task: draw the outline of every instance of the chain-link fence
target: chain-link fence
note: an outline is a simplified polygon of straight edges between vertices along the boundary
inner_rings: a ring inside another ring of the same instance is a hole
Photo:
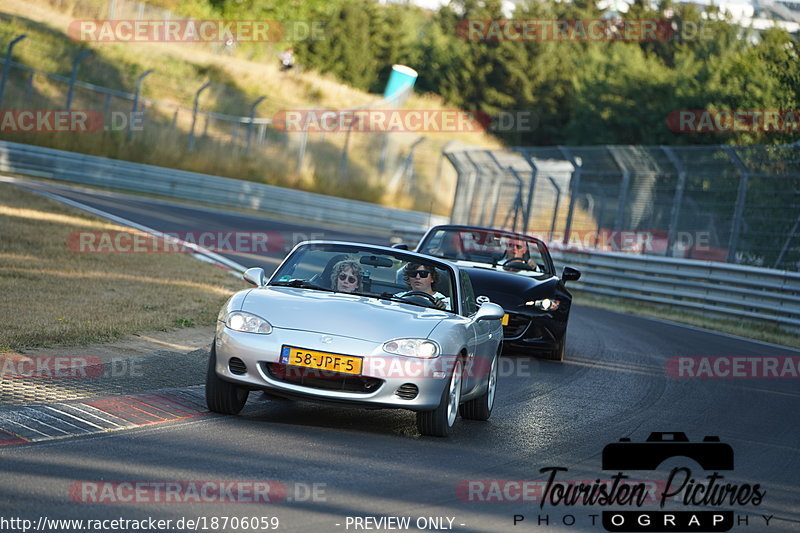
[[[92,54],[87,50],[77,50],[56,74],[12,59],[14,47],[37,46],[35,39],[21,35],[12,37],[1,55],[0,108],[10,123],[0,128],[0,138],[130,160],[150,162],[154,164],[266,181],[278,185],[303,185],[320,192],[343,195],[370,201],[379,201],[384,191],[413,198],[417,191],[417,167],[414,163],[415,148],[425,138],[410,132],[365,133],[350,129],[292,131],[277,125],[273,117],[258,117],[258,105],[270,96],[249,97],[233,84],[206,82],[193,87],[179,85],[180,95],[169,89],[175,84],[168,72],[141,71],[129,88],[116,76],[115,89],[81,81],[80,73],[94,68]],[[107,135],[87,141],[68,128],[55,132],[35,126],[30,128],[22,121],[14,125],[11,113],[33,113],[39,117],[44,110],[90,112]],[[349,109],[324,112],[345,113],[360,109],[399,107],[410,93],[400,91],[391,100],[383,99]],[[111,3],[117,13],[144,4],[117,0]],[[145,97],[149,85],[159,94],[169,93],[169,101]],[[143,7],[127,15],[134,17],[156,16]],[[155,13],[165,18],[163,9]],[[293,71],[285,76],[298,76]],[[286,183],[287,175],[294,180]]]
[[[619,146],[526,148],[503,151],[472,150],[444,153],[458,171],[458,183],[451,218],[453,223],[499,227],[541,236],[554,246],[640,253],[728,262],[794,271],[800,270],[800,145],[776,146],[691,146],[687,147]]]

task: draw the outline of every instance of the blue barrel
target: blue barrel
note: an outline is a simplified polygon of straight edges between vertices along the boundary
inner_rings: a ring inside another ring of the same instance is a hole
[[[395,97],[400,93],[408,89],[413,87],[419,74],[412,68],[402,65],[397,64],[393,66],[384,94],[384,99],[391,99]]]

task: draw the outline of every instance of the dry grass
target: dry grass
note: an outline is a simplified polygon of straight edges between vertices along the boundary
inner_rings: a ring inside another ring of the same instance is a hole
[[[21,350],[25,348],[58,344],[71,345],[105,341],[129,334],[187,326],[213,324],[220,307],[231,293],[245,287],[243,283],[221,269],[179,254],[75,253],[68,248],[67,240],[72,232],[124,229],[82,212],[5,184],[0,184],[0,224],[4,233],[0,246],[0,309],[4,327],[0,331],[0,350]]]
[[[202,95],[201,108],[232,115],[247,115],[250,103],[263,94],[268,97],[259,105],[257,116],[270,117],[280,110],[310,107],[330,109],[346,109],[379,101],[380,95],[366,93],[337,82],[332,76],[298,70],[279,72],[277,50],[269,42],[254,60],[246,50],[230,55],[215,53],[210,45],[178,43],[80,43],[69,40],[64,33],[73,19],[104,18],[108,4],[105,0],[4,0],[0,8],[4,21],[0,26],[0,38],[27,32],[28,37],[14,49],[20,62],[48,71],[68,75],[71,58],[84,46],[96,52],[81,65],[80,80],[131,93],[136,77],[146,69],[155,69],[143,85],[143,97],[191,108],[195,91],[207,80],[215,84]],[[351,137],[348,179],[339,177],[340,158],[347,134],[310,135],[306,160],[302,168],[296,168],[295,161],[301,135],[289,134],[285,144],[272,141],[248,157],[229,145],[230,123],[211,124],[208,140],[194,152],[184,150],[191,116],[186,110],[177,116],[175,132],[170,126],[173,109],[161,106],[148,109],[148,132],[132,142],[112,133],[72,134],[3,134],[5,139],[174,168],[226,176],[374,202],[390,206],[434,211],[438,214],[449,214],[457,175],[449,163],[440,164],[442,146],[452,140],[485,148],[500,148],[501,142],[485,132],[441,132],[399,133],[391,135],[390,160],[401,161],[420,134],[427,138],[416,151],[415,164],[416,182],[412,188],[387,188],[392,182],[392,173],[379,174],[376,167],[384,134],[354,133]],[[20,89],[21,81],[8,85],[6,106],[47,108],[63,104],[63,85],[36,77],[34,93],[43,102],[35,102]],[[405,105],[407,109],[450,109],[437,95],[413,95]],[[97,96],[77,90],[73,109],[98,109],[104,105]],[[130,103],[114,100],[111,110],[127,110]],[[441,179],[437,184],[438,168],[442,168]]]

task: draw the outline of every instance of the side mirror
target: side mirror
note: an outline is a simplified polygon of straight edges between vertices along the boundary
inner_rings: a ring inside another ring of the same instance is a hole
[[[574,268],[567,266],[565,266],[562,272],[561,278],[563,282],[570,281],[575,281],[579,280],[581,276],[581,272]]]
[[[504,309],[500,305],[489,302],[484,302],[475,315],[475,321],[488,320],[500,320],[504,317],[505,313]]]
[[[396,244],[392,244],[391,247],[392,248],[403,250],[409,250],[409,248],[408,244],[404,243],[394,243]]]
[[[263,268],[259,267],[254,267],[248,269],[244,272],[242,276],[244,280],[253,285],[257,287],[263,287],[266,282],[266,276]]]

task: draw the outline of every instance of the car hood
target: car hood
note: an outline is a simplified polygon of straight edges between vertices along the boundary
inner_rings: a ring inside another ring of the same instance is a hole
[[[468,268],[463,268],[469,275],[476,296],[483,295],[488,297],[493,302],[507,308],[516,307],[522,302],[539,296],[544,297],[551,295],[558,280],[555,276],[543,276],[539,278],[528,277],[513,273],[503,271],[480,268]]]
[[[262,289],[250,290],[241,306],[241,310],[255,314],[267,320],[276,328],[300,330],[336,335],[374,342],[383,342],[395,338],[403,337],[426,338],[438,324],[452,314],[443,311],[386,300],[342,293],[327,292],[310,289],[268,286]]]

